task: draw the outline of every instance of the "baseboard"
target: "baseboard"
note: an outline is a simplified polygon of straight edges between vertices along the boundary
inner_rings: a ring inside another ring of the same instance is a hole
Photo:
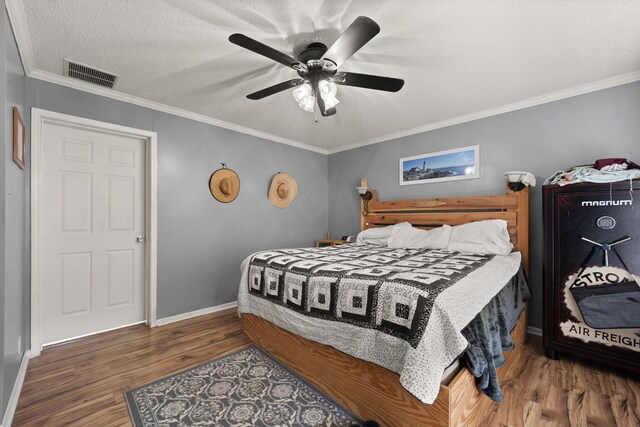
[[[541,336],[542,336],[542,329],[530,326],[528,326],[527,329],[528,334],[532,335]]]
[[[237,300],[232,302],[223,304],[194,311],[168,317],[157,320],[156,325],[160,326],[183,320],[224,310],[231,308],[237,307]]]
[[[0,427],[10,427],[15,413],[22,388],[25,377],[30,356],[30,351],[26,350],[23,354],[19,370],[9,399],[7,405]]]

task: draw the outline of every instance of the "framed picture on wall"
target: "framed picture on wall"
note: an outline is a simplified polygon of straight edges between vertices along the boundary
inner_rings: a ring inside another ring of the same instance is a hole
[[[21,116],[18,108],[14,106],[13,109],[13,159],[20,169],[24,169],[25,165],[25,154],[26,146],[25,127]]]
[[[399,185],[407,185],[442,182],[447,181],[471,179],[479,178],[480,174],[479,151],[479,145],[465,147],[407,157],[399,159]]]

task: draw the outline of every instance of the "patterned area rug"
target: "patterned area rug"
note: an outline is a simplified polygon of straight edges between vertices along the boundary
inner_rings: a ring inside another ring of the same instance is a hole
[[[348,426],[361,420],[257,347],[253,346],[248,348],[126,392],[125,396],[133,423],[135,427],[186,426]]]

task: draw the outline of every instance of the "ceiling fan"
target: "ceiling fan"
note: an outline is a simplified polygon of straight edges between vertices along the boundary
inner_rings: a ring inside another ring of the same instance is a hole
[[[393,92],[399,91],[404,86],[404,80],[380,76],[339,71],[337,70],[349,58],[381,31],[379,25],[368,17],[360,16],[344,31],[331,47],[318,42],[311,43],[295,58],[270,47],[242,34],[237,33],[230,36],[228,41],[271,59],[297,71],[299,77],[277,84],[247,95],[249,99],[258,100],[294,87],[293,96],[304,111],[314,112],[316,103],[322,116],[330,116],[336,113],[337,97],[337,85],[350,86]]]

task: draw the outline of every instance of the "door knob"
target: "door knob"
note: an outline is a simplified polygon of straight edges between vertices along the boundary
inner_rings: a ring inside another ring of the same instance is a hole
[[[136,242],[142,242],[144,241],[144,237],[140,235],[141,236],[137,236],[136,240],[138,241]]]

